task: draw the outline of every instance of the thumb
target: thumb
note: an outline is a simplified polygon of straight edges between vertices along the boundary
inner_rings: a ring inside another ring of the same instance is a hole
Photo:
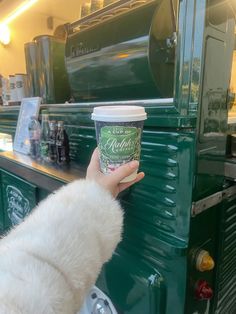
[[[113,183],[117,184],[121,181],[126,177],[130,175],[136,170],[137,170],[139,166],[139,162],[136,160],[134,160],[121,166],[114,171],[114,172],[110,174],[110,180],[114,182]]]

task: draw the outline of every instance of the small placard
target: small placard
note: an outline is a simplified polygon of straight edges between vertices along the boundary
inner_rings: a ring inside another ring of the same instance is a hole
[[[14,141],[13,149],[18,152],[25,154],[29,154],[30,150],[30,146],[29,135],[28,127],[30,122],[31,117],[34,116],[38,119],[39,110],[41,102],[41,98],[39,97],[34,97],[32,98],[26,98],[22,99],[21,104],[20,110],[17,123],[17,127],[15,136]]]

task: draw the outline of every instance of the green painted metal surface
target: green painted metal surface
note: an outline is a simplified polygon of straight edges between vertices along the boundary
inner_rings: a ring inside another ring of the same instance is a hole
[[[160,119],[155,119],[159,109],[152,106],[147,108],[150,120],[144,128],[142,143],[141,170],[145,171],[146,175],[145,179],[127,192],[122,197],[122,203],[126,213],[124,239],[110,263],[106,265],[97,283],[111,296],[121,313],[158,313],[172,313],[171,303],[175,303],[180,312],[184,311],[185,288],[187,259],[186,255],[189,233],[189,225],[191,202],[191,193],[193,178],[193,160],[195,145],[195,136],[194,129],[186,128],[181,129],[175,128],[164,129],[158,126]],[[64,119],[71,144],[71,156],[78,164],[86,166],[92,151],[96,145],[94,125],[90,118],[92,106],[78,106],[72,107],[48,107],[50,119]],[[112,280],[118,284],[111,285]],[[126,288],[120,289],[121,284]],[[133,267],[134,263],[138,267]],[[120,283],[119,278],[123,278]]]
[[[72,33],[67,41],[66,48],[66,64],[73,96],[76,101],[98,101],[105,100],[158,98],[173,97],[174,67],[175,46],[167,43],[167,37],[171,39],[173,34],[176,30],[172,16],[176,13],[177,1],[173,1],[175,12],[171,12],[171,4],[167,1],[156,0],[147,4],[147,5],[129,10],[121,14],[100,23],[92,27]]]
[[[194,135],[189,132],[177,133],[173,130],[168,132],[149,129],[145,128],[142,143],[141,170],[146,174],[145,179],[134,187],[122,197],[121,201],[125,211],[125,227],[123,240],[111,262],[105,266],[98,283],[112,299],[121,313],[148,313],[173,313],[173,303],[180,314],[184,312],[185,285],[187,261],[186,254],[188,242],[191,201],[191,189],[193,177],[192,171],[192,160],[188,157],[194,153]]]
[[[232,58],[234,46],[234,34],[235,20],[231,13],[228,6],[220,1],[208,1],[208,9],[206,13],[206,22],[203,41],[205,54],[204,59],[205,64],[203,69],[202,78],[202,85],[200,97],[201,106],[198,113],[199,117],[197,126],[198,130],[198,138],[197,147],[198,153],[197,174],[194,193],[194,201],[222,189],[224,178],[224,161],[226,152],[227,124],[227,94],[231,74]],[[225,62],[218,62],[223,59]]]
[[[188,254],[188,278],[186,292],[186,304],[185,313],[194,313],[195,311],[199,313],[216,313],[212,311],[212,303],[208,300],[198,300],[195,295],[196,284],[198,280],[206,280],[213,289],[215,285],[216,266],[217,267],[218,267],[218,243],[219,239],[218,237],[220,222],[221,213],[222,209],[222,204],[213,207],[191,219],[190,237],[189,241]],[[214,269],[210,271],[201,272],[196,270],[196,261],[195,257],[198,249],[207,250],[215,261],[216,265]],[[213,290],[214,295],[215,291]]]
[[[19,108],[14,108],[16,109],[4,110],[0,111],[0,132],[4,133],[9,134],[13,137],[14,137],[16,129],[17,121],[19,112]]]
[[[155,91],[155,80],[147,66],[148,51],[143,48],[148,46],[147,29],[150,29],[150,21],[154,16],[153,4],[147,5],[144,11],[144,23],[149,17],[149,22],[140,27],[140,23],[135,23],[137,39],[141,53],[136,65],[143,70],[142,77],[147,80],[148,90],[138,89],[139,83],[144,86],[144,81],[137,82],[137,71],[130,82],[135,88],[124,88],[127,84],[124,78],[124,71],[113,72],[123,84],[120,91],[113,76],[107,88],[103,90],[105,76],[111,69],[104,70],[104,66],[94,64],[104,56],[109,60],[108,55],[101,55],[100,50],[93,52],[98,54],[93,61],[96,73],[101,77],[101,86],[96,75],[91,79],[96,86],[91,89],[96,94],[87,94],[86,86],[91,68],[91,56],[87,56],[90,60],[83,70],[89,73],[82,73],[86,80],[80,83],[81,95],[73,84],[76,79],[81,80],[78,67],[73,68],[71,57],[70,72],[75,98],[87,100],[91,96],[110,100],[120,98],[129,99],[161,97],[165,95],[174,99],[164,99],[155,103],[143,100],[149,118],[145,123],[142,141],[141,170],[145,171],[146,175],[145,179],[124,193],[120,198],[125,211],[125,226],[123,239],[110,262],[104,266],[97,283],[100,288],[110,296],[120,314],[190,314],[194,313],[205,314],[232,314],[235,307],[236,288],[234,284],[235,272],[234,244],[235,240],[235,198],[229,198],[191,219],[191,211],[192,203],[225,188],[225,180],[223,170],[226,149],[227,119],[227,101],[226,96],[229,80],[232,45],[230,41],[233,31],[234,22],[228,9],[223,1],[201,0],[183,0],[179,2],[178,27],[178,42],[174,64],[175,74],[166,85],[168,93],[161,94],[157,87],[162,85],[159,80]],[[88,164],[91,153],[96,145],[94,126],[90,118],[93,106],[102,104],[89,102],[72,106],[52,106],[48,108],[50,119],[63,120],[70,139],[72,160],[84,167]],[[205,273],[196,271],[192,258],[193,250],[200,247],[209,251],[216,261],[216,266],[213,271]],[[193,291],[196,281],[201,278],[207,279],[214,289],[214,296],[212,300],[199,302],[194,298]],[[11,110],[0,112],[0,129],[14,134],[17,113]],[[116,54],[121,52],[117,47],[117,42],[111,47],[109,33],[113,35],[111,26],[104,39],[102,28],[97,38],[91,37],[91,43],[101,41],[108,50],[113,47]],[[135,29],[125,30],[126,22],[113,37],[116,41],[120,32],[122,40],[124,34],[131,37]],[[71,45],[67,47],[67,59],[73,46],[77,47],[78,33],[71,37]],[[81,39],[85,40],[90,32],[85,30],[81,34]],[[39,191],[36,199],[44,198],[47,193]],[[124,64],[127,68],[133,57],[132,51],[128,51],[132,56],[130,61],[124,59]],[[155,5],[159,6],[166,1],[156,1]],[[129,15],[124,14],[123,18],[125,22]],[[137,9],[136,18],[142,13]],[[173,85],[174,91],[169,93]],[[113,22],[107,22],[107,27]],[[168,51],[164,51],[165,58]],[[231,287],[230,293],[227,286]]]
[[[1,171],[1,180],[2,186],[1,184],[2,202],[3,207],[2,209],[4,217],[4,229],[8,229],[14,225],[19,224],[30,212],[36,205],[37,202],[36,197],[36,187],[30,183],[5,171]]]
[[[221,314],[228,313],[234,313],[236,308],[235,281],[236,249],[236,236],[235,238],[236,230],[236,195],[232,195],[227,199],[223,202],[222,210],[220,214],[221,224],[218,231],[218,251],[217,262],[218,264],[215,281],[218,283],[215,290],[215,297],[214,302],[212,308],[212,313],[217,313]]]

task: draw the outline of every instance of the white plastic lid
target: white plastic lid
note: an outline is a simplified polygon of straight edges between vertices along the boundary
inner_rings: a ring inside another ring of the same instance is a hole
[[[144,107],[138,106],[101,106],[99,107],[95,107],[92,114],[92,120],[107,122],[123,122],[138,121],[142,121],[147,119],[147,115],[145,111]]]

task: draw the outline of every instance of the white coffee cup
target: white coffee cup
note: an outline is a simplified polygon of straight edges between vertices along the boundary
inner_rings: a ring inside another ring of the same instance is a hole
[[[101,106],[99,107],[95,107],[92,114],[92,118],[95,122],[97,140],[100,156],[100,162],[101,170],[105,175],[110,173],[122,165],[133,160],[140,160],[141,146],[141,139],[144,120],[148,119],[144,107],[138,106]],[[122,180],[122,182],[129,182],[135,180],[137,174],[137,170],[134,173]]]

